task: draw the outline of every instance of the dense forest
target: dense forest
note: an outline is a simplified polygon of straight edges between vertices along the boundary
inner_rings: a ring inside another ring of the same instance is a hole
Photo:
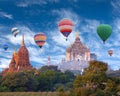
[[[4,76],[1,76],[0,81],[0,92],[40,92],[59,92],[59,96],[120,96],[120,79],[117,75],[115,76],[114,77],[112,73],[106,74],[108,66],[106,63],[99,61],[90,61],[89,64],[90,64],[88,68],[86,68],[83,74],[74,75],[71,71],[68,70],[64,72],[62,72],[56,68],[58,67],[56,66],[44,66],[39,69],[37,75],[36,73],[35,75],[33,70],[29,71],[26,70],[22,72],[19,72],[9,73]]]

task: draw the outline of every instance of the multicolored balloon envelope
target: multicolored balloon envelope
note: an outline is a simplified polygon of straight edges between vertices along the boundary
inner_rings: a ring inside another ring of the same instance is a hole
[[[6,51],[8,48],[8,44],[4,44],[3,47],[4,50]]]
[[[97,29],[97,33],[99,36],[103,41],[105,44],[105,42],[110,36],[112,32],[112,27],[110,25],[106,24],[102,24],[98,26]]]
[[[70,19],[66,18],[64,19],[63,19],[58,23],[58,27],[60,31],[66,38],[67,41],[67,38],[72,31],[73,30],[73,26],[74,26],[72,21]]]
[[[46,35],[43,33],[39,33],[35,35],[34,38],[35,41],[37,45],[38,45],[41,49],[44,44],[46,40]]]
[[[113,53],[113,50],[109,50],[108,53],[111,57]]]
[[[16,36],[19,32],[20,32],[18,28],[17,27],[13,27],[11,30],[11,31],[14,36],[15,38]]]

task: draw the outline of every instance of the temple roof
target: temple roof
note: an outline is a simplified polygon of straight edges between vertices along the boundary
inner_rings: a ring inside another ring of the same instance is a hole
[[[80,50],[85,51],[89,51],[89,49],[80,41],[80,37],[78,31],[76,33],[76,37],[74,43],[69,46],[66,50],[68,52],[75,50],[79,50],[80,52]]]
[[[28,51],[25,45],[24,40],[24,34],[22,37],[22,41],[21,46],[18,51],[18,55],[23,54],[28,55]]]

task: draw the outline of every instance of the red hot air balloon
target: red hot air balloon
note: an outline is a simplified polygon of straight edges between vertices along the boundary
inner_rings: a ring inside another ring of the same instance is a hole
[[[66,42],[67,40],[67,38],[72,31],[73,27],[74,26],[72,21],[70,19],[64,18],[66,19],[62,19],[58,24],[58,27],[61,33],[66,37]]]
[[[44,44],[46,40],[46,35],[43,33],[39,33],[35,35],[34,38],[36,44],[37,44],[41,49]]]

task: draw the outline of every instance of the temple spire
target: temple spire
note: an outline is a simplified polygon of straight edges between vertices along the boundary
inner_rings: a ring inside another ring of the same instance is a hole
[[[24,41],[24,33],[22,36],[22,42],[21,46],[25,46]]]
[[[76,34],[76,38],[79,38],[79,33],[77,29]]]
[[[14,56],[17,52],[16,51],[16,47],[14,47]]]

